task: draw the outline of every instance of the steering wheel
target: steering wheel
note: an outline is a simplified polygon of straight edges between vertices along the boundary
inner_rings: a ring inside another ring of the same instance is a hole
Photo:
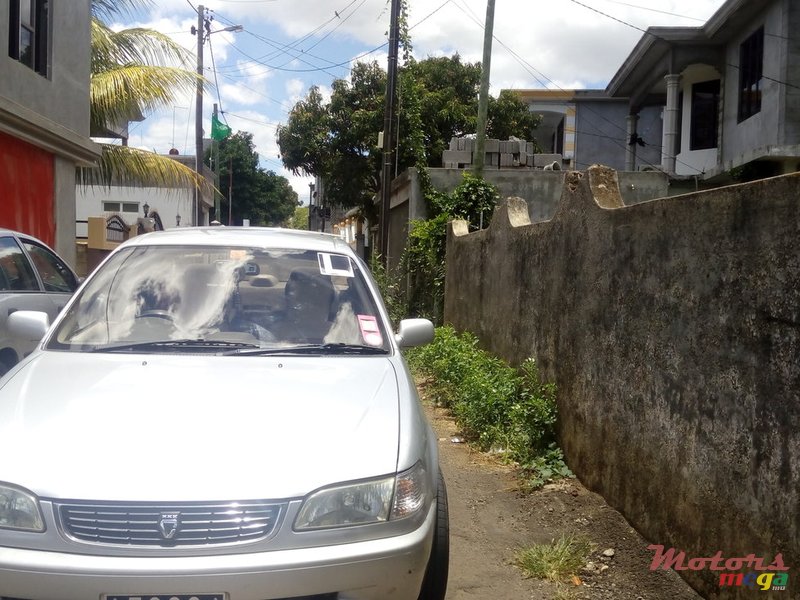
[[[140,313],[136,318],[156,318],[163,319],[169,321],[174,321],[174,317],[173,314],[166,310],[160,309],[149,309],[151,310],[146,310]]]

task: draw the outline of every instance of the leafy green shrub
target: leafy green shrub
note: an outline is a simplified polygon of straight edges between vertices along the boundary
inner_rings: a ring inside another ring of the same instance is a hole
[[[449,212],[456,217],[464,219],[476,227],[482,228],[488,225],[499,198],[498,190],[494,185],[482,179],[467,171],[464,173],[462,183],[454,191],[452,195],[452,205]]]
[[[408,307],[405,299],[405,295],[399,275],[386,269],[381,256],[376,253],[371,256],[369,265],[370,271],[383,298],[390,319],[394,327],[398,326],[399,321],[407,316],[408,312]]]
[[[408,299],[409,314],[430,319],[437,324],[442,322],[444,297],[446,236],[448,217],[445,213],[432,219],[412,221],[407,244],[401,263],[403,270],[408,273],[409,292]]]
[[[459,334],[450,326],[437,328],[434,343],[408,351],[409,364],[415,373],[429,378],[428,394],[436,404],[450,409],[466,438],[476,443],[483,450],[493,449],[501,452],[518,464],[527,473],[531,487],[537,487],[546,481],[572,475],[565,463],[561,451],[557,446],[555,428],[557,417],[555,384],[541,382],[537,366],[533,359],[526,360],[519,370],[479,348],[477,338],[469,332]]]
[[[448,222],[454,218],[465,219],[475,228],[488,225],[499,195],[496,187],[468,172],[464,173],[463,180],[451,194],[432,189],[427,171],[422,167],[419,172],[431,219],[412,221],[399,270],[408,275],[407,282],[408,294],[407,301],[408,315],[430,318],[435,324],[443,323],[443,312],[445,279],[446,235]]]

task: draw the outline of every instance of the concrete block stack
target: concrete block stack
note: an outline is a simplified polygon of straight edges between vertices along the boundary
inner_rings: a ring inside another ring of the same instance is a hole
[[[508,140],[486,139],[484,149],[485,153],[484,168],[519,168],[536,169],[561,170],[562,156],[558,154],[534,154],[534,143],[514,138]],[[443,152],[442,161],[445,168],[465,169],[473,164],[475,145],[475,138],[452,138],[449,145],[449,149]]]

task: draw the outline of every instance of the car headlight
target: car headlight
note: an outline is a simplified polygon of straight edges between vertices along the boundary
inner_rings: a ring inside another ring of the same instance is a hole
[[[43,532],[45,528],[38,502],[34,495],[24,490],[8,484],[0,483],[0,528],[20,530],[35,532]]]
[[[421,463],[417,463],[414,467],[398,475],[350,484],[331,487],[320,490],[307,497],[295,521],[295,530],[331,528],[382,522],[408,517],[414,514],[427,504],[430,494],[426,472]]]

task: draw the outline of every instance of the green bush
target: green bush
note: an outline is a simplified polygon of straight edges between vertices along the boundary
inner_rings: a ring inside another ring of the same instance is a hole
[[[408,315],[408,306],[405,300],[405,293],[400,278],[396,272],[390,272],[384,265],[382,257],[376,253],[371,256],[369,265],[370,271],[383,299],[390,319],[394,328],[398,325],[400,320],[404,318]]]
[[[530,485],[536,487],[549,480],[573,475],[563,462],[563,455],[557,445],[555,429],[557,417],[556,388],[553,383],[542,383],[535,360],[529,359],[517,370],[500,359],[479,348],[477,338],[469,332],[459,334],[450,326],[437,328],[434,343],[408,351],[409,364],[416,375],[426,376],[431,381],[427,391],[433,403],[450,409],[466,438],[474,442],[483,450],[494,450],[502,453],[515,462],[527,473]]]
[[[445,283],[446,235],[448,222],[455,218],[467,220],[473,229],[488,226],[499,195],[496,187],[468,172],[464,173],[462,181],[450,195],[431,188],[428,172],[422,169],[420,175],[430,218],[423,220],[412,220],[407,242],[398,269],[398,277],[405,274],[406,307],[409,315],[429,318],[436,324],[441,324],[443,320],[444,291]]]

